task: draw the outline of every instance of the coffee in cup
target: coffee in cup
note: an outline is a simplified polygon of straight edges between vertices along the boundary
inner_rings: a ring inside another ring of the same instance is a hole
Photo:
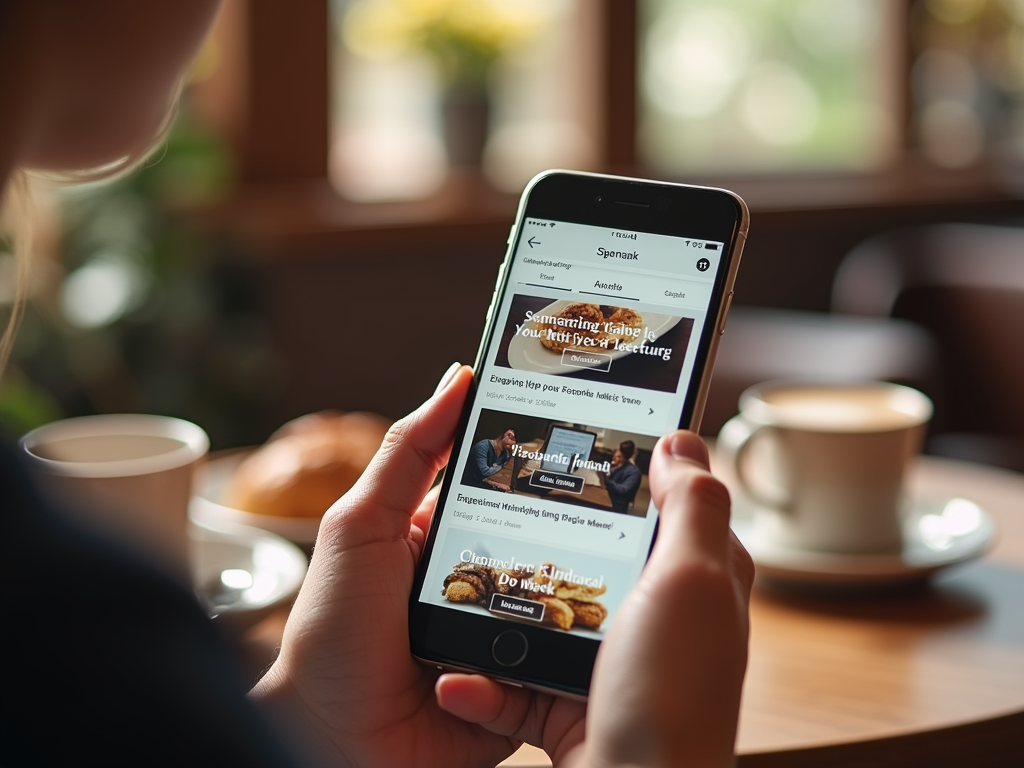
[[[188,510],[192,493],[193,470],[208,452],[208,435],[199,426],[176,418],[139,414],[118,414],[81,417],[54,422],[29,432],[19,441],[30,462],[46,476],[46,485],[65,500],[66,505],[82,512],[89,520],[155,557],[182,577],[188,576]]]
[[[782,546],[835,553],[858,554],[899,552],[903,544],[901,507],[906,470],[921,446],[925,427],[932,414],[932,404],[925,395],[908,387],[880,382],[830,383],[796,382],[770,382],[747,389],[740,398],[740,413],[722,428],[717,445],[731,463],[741,492],[755,504],[755,530],[760,539]]]

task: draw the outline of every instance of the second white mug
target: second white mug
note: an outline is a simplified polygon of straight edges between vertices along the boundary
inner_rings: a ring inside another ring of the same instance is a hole
[[[880,382],[836,383],[770,382],[747,389],[740,398],[740,413],[722,428],[718,442],[719,449],[732,464],[742,492],[756,504],[755,526],[760,538],[783,546],[836,553],[860,554],[898,552],[902,545],[902,521],[900,511],[906,471],[912,458],[918,453],[933,407],[926,395],[908,387]]]

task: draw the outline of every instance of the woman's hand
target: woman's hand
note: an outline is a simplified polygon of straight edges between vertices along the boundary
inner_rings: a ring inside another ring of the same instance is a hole
[[[407,614],[414,571],[436,496],[428,491],[438,472],[447,462],[457,421],[471,380],[471,369],[461,366],[449,376],[432,399],[393,427],[379,452],[356,486],[331,508],[322,522],[310,568],[287,624],[279,658],[250,695],[271,709],[316,759],[332,764],[388,768],[492,766],[514,751],[526,737],[554,748],[572,733],[573,744],[582,738],[585,708],[581,703],[520,691],[514,709],[516,728],[488,729],[444,712],[434,694],[437,673],[412,659],[409,648]],[[478,678],[470,678],[469,692],[476,691]],[[453,696],[461,690],[456,680]]]
[[[746,663],[748,626],[747,610],[754,569],[749,557],[729,528],[730,503],[726,488],[709,473],[707,448],[695,434],[679,431],[660,439],[653,453],[650,474],[652,495],[661,515],[657,541],[641,579],[618,611],[600,650],[591,689],[584,742],[579,725],[555,732],[559,737],[543,744],[557,765],[597,768],[604,766],[732,766],[741,689]],[[506,687],[478,676],[444,675],[438,682],[439,701],[445,708],[499,733],[522,735],[530,711],[530,693]],[[524,730],[532,741],[536,725]]]

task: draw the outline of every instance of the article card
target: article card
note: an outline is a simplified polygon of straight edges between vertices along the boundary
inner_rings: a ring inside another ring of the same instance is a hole
[[[531,372],[666,392],[676,392],[694,322],[693,318],[681,317],[625,307],[545,298],[516,294],[512,300],[494,363],[497,366]]]
[[[484,409],[480,413],[460,482],[466,486],[519,497],[540,499],[612,512],[646,516],[650,502],[647,468],[657,437],[532,416]]]

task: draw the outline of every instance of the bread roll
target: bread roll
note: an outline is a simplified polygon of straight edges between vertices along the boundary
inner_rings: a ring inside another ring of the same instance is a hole
[[[367,413],[346,413],[325,411],[307,415],[289,422],[276,431],[265,444],[243,460],[234,474],[225,497],[225,504],[249,512],[276,516],[318,518],[355,483],[378,449],[391,423],[382,417]]]

